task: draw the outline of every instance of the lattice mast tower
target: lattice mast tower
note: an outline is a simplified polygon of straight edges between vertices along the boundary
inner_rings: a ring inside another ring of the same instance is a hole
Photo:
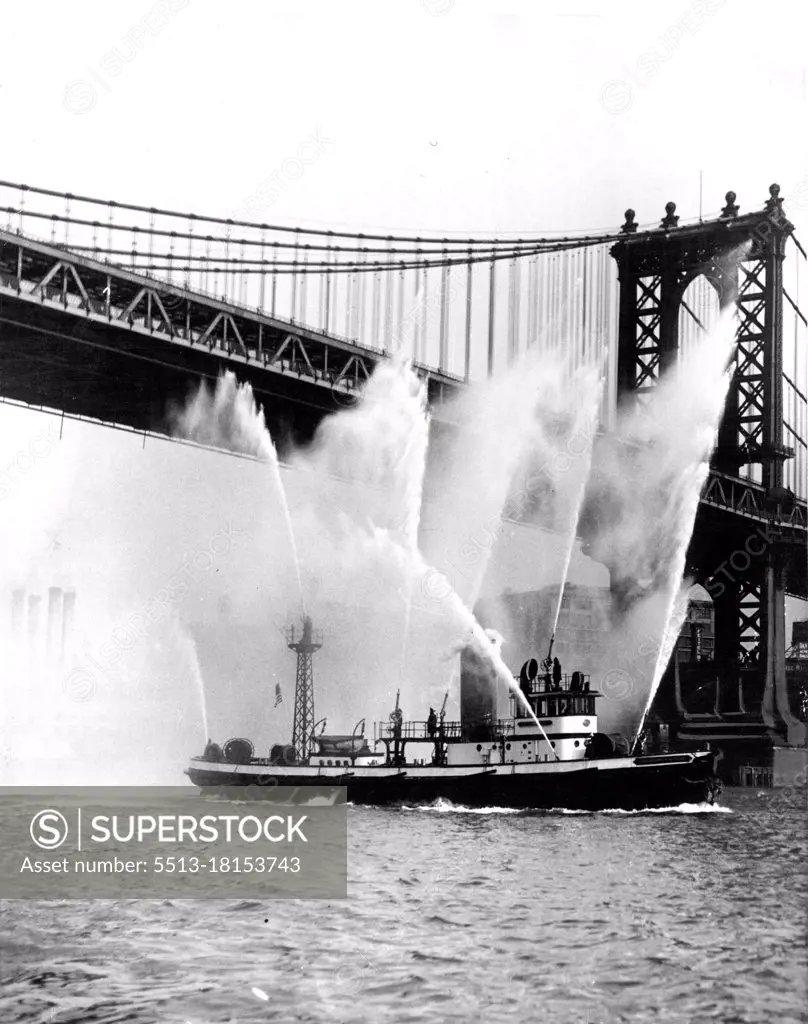
[[[296,637],[295,626],[291,627],[288,636],[288,647],[297,653],[297,665],[292,744],[299,758],[308,757],[310,736],[315,723],[313,666],[312,655],[322,647],[322,641],[320,636],[315,635],[310,617],[306,616],[303,620],[302,632]]]

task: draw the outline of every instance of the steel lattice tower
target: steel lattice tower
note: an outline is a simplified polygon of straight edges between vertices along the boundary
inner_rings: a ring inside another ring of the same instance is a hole
[[[725,713],[746,717],[745,699],[757,707],[765,727],[797,747],[805,742],[805,723],[799,721],[788,697],[785,660],[785,593],[804,593],[804,521],[795,494],[784,487],[784,465],[797,451],[784,443],[783,300],[785,296],[803,320],[802,314],[783,288],[783,265],[786,243],[794,229],[784,214],[779,185],[771,184],[763,209],[740,216],[735,193],[729,191],[719,219],[679,227],[674,203],[668,203],[658,230],[637,233],[634,210],[627,210],[621,240],[610,249],[619,269],[620,293],[618,364],[618,402],[641,401],[679,357],[679,317],[688,285],[701,274],[714,289],[721,309],[734,305],[738,322],[730,388],[688,556],[688,575],[707,586],[715,608],[715,659],[719,675],[716,704]],[[742,569],[734,569],[738,555],[743,556]],[[805,440],[790,430],[800,445]],[[748,470],[759,467],[756,479]]]
[[[296,639],[294,626],[291,628],[288,639],[288,647],[297,653],[297,665],[292,744],[299,758],[307,758],[310,735],[315,722],[314,701],[314,687],[312,655],[322,647],[322,642],[314,634],[311,618],[307,616],[303,621],[302,635]]]

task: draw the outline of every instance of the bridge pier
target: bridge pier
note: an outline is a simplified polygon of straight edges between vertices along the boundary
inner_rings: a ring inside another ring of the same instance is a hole
[[[785,567],[783,554],[775,549],[771,552],[766,571],[765,663],[766,669],[763,714],[767,726],[780,732],[788,746],[798,747],[806,745],[806,723],[799,720],[792,706],[787,684],[785,651],[788,645],[785,621]]]

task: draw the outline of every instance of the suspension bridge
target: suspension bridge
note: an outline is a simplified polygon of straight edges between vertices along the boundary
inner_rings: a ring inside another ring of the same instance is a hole
[[[563,348],[575,364],[599,360],[610,383],[601,419],[607,432],[621,403],[642,398],[727,305],[734,305],[738,324],[733,379],[688,558],[688,572],[703,583],[722,578],[715,591],[717,689],[711,727],[758,725],[792,743],[805,734],[785,679],[784,595],[808,598],[805,557],[808,516],[808,355],[804,253],[775,184],[758,208],[742,214],[734,192],[727,193],[723,207],[703,219],[680,220],[673,203],[651,224],[640,224],[628,209],[622,223],[602,230],[480,237],[374,234],[257,223],[155,208],[0,180],[0,390],[4,399],[141,430],[165,430],[167,402],[184,398],[200,377],[216,378],[226,368],[253,386],[274,436],[308,440],[324,415],[352,402],[378,362],[397,353],[411,359],[434,404],[469,382],[492,374],[530,348]],[[762,528],[767,541],[760,555],[741,557]]]

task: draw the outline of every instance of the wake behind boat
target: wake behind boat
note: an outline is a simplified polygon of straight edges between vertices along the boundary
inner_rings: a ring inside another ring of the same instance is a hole
[[[425,720],[406,721],[397,701],[388,721],[374,723],[372,747],[362,720],[350,734],[315,734],[311,655],[321,646],[307,618],[300,636],[288,644],[298,655],[298,682],[295,705],[295,731],[292,744],[273,746],[268,757],[259,757],[248,739],[232,739],[222,746],[209,740],[203,756],[192,758],[187,774],[194,784],[203,787],[239,786],[346,787],[348,800],[356,804],[426,804],[441,799],[471,807],[497,806],[519,808],[587,810],[664,808],[685,803],[712,803],[719,791],[713,751],[641,756],[618,751],[611,737],[598,731],[596,708],[602,694],[590,688],[590,677],[578,671],[565,675],[557,659],[526,660],[518,677],[521,698],[511,695],[509,718],[495,718],[491,670],[486,660],[468,647],[461,655],[461,720],[447,721],[444,704],[438,715],[433,708]]]

